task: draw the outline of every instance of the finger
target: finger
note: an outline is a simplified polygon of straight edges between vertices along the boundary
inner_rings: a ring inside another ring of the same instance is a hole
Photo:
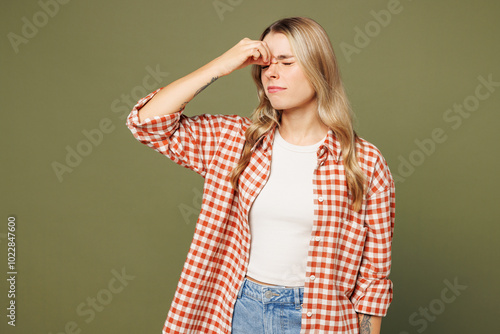
[[[266,43],[262,41],[250,41],[250,42],[247,46],[247,47],[252,49],[252,51],[251,55],[252,55],[254,60],[256,60],[260,57],[261,57],[265,60],[269,60],[271,55]]]
[[[265,60],[261,57],[260,57],[256,59],[252,58],[251,59],[249,63],[249,64],[260,65],[269,65],[269,62],[263,61]]]
[[[261,55],[260,51],[256,48],[255,47],[252,51],[251,55],[253,59],[254,60],[258,60],[261,56]]]
[[[269,65],[269,62],[265,62],[262,58],[260,58],[256,60],[251,62],[251,64],[263,66],[261,65]]]
[[[269,48],[266,42],[262,41],[260,44],[260,46],[259,50],[261,54],[264,59],[264,61],[269,61],[271,58],[271,53]]]
[[[269,63],[271,59],[270,54],[266,49],[261,47],[260,49],[259,47],[259,52],[261,56],[258,60],[258,63],[261,64],[267,64]]]

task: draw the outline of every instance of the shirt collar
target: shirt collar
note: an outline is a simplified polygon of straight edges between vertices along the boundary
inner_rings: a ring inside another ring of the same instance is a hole
[[[341,151],[340,144],[335,135],[332,129],[329,129],[326,137],[322,145],[318,149],[317,155],[319,159],[327,152],[331,154],[334,159],[338,162],[341,158]],[[254,152],[260,145],[263,151],[265,152],[271,148],[274,138],[277,125],[275,125],[258,139],[250,151]]]
[[[318,156],[320,152],[326,148],[335,160],[338,162],[341,160],[341,148],[340,143],[337,139],[332,129],[329,129],[327,135],[327,136],[323,144],[319,147]]]

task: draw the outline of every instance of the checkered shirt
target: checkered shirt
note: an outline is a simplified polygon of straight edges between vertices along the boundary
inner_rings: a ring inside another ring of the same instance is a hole
[[[148,118],[139,123],[138,110],[157,93],[159,89],[138,101],[127,119],[127,125],[136,139],[182,166],[192,169],[205,178],[201,210],[184,267],[162,333],[230,333],[233,308],[248,266],[250,239],[248,216],[251,206],[269,177],[275,127],[260,138],[253,148],[250,163],[239,178],[239,190],[234,192],[228,175],[238,163],[245,141],[244,133],[251,121],[247,118],[235,115],[214,115],[206,114],[190,117],[183,114],[183,110],[167,115]],[[306,276],[304,280],[304,294],[301,333],[359,333],[357,313],[385,316],[392,299],[392,282],[388,279],[391,263],[391,245],[394,225],[395,207],[394,183],[386,162],[377,148],[363,139],[357,147],[359,163],[368,179],[368,186],[364,196],[362,208],[358,213],[350,210],[350,202],[340,145],[331,129],[317,152],[317,165],[313,173],[314,211],[315,218],[309,244]]]

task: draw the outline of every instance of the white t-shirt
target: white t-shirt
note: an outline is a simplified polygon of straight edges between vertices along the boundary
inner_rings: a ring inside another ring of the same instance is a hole
[[[290,144],[284,140],[276,128],[272,151],[271,172],[267,182],[254,202],[249,213],[249,218],[251,237],[251,244],[248,270],[247,275],[264,283],[287,286],[304,286],[307,261],[308,249],[314,218],[313,193],[313,173],[317,163],[317,151],[324,139],[314,145],[302,146]]]

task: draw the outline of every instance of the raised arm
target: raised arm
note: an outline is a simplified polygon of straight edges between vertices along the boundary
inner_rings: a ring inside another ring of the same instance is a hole
[[[138,115],[140,122],[148,118],[170,114],[182,110],[188,102],[209,85],[220,77],[227,75],[236,70],[252,64],[265,65],[269,63],[271,56],[269,49],[266,42],[244,38],[240,42],[223,54],[195,71],[171,83],[162,89],[140,110]]]

